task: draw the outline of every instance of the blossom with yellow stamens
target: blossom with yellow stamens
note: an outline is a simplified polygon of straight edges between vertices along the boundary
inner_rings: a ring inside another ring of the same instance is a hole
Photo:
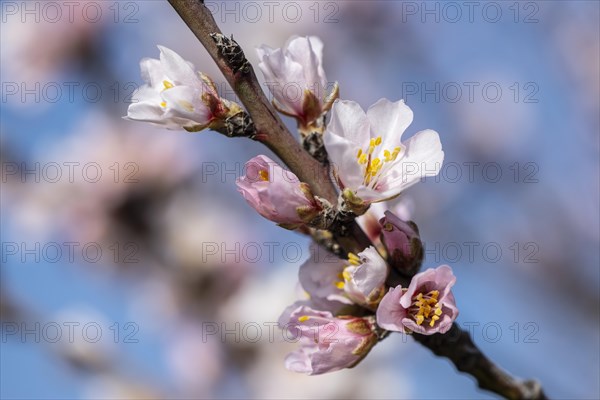
[[[402,135],[413,119],[412,110],[402,101],[392,102],[386,99],[381,99],[369,108],[366,114],[356,102],[338,100],[334,102],[329,123],[326,128],[323,138],[336,181],[346,200],[352,203],[368,204],[396,197],[402,191],[426,176],[436,176],[441,168],[444,156],[438,134],[432,130],[423,130],[404,142],[401,141]],[[366,207],[357,207],[363,213]]]
[[[160,53],[160,59],[145,58],[140,63],[142,78],[147,82],[134,92],[127,114],[125,118],[131,120],[148,122],[174,130],[198,131],[212,126],[232,113],[239,112],[240,106],[219,97],[213,82],[204,74],[195,72],[193,65],[185,60],[175,52],[163,46],[158,46]]]
[[[285,362],[286,368],[292,371],[312,375],[316,375],[352,367],[361,361],[377,342],[378,338],[375,332],[373,318],[364,318],[348,316],[334,317],[331,312],[317,310],[303,305],[296,308],[280,320],[280,327],[286,330],[299,339],[300,348],[287,356]]]
[[[312,299],[319,299],[351,305],[356,304],[375,309],[385,292],[385,281],[387,277],[388,269],[387,264],[374,247],[371,246],[358,254],[349,253],[347,260],[334,257],[324,257],[316,260],[311,257],[300,267],[299,279],[303,289],[309,293]]]
[[[377,324],[381,327],[388,330],[406,332],[413,332],[426,335],[437,333],[446,333],[451,327],[458,314],[458,310],[451,289],[456,280],[450,267],[445,264],[435,269],[429,269],[414,276],[409,286],[405,289],[399,286],[390,290],[382,299],[377,310]]]

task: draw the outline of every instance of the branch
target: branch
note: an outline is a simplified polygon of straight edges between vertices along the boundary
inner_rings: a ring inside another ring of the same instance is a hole
[[[540,384],[533,380],[522,381],[512,376],[497,366],[483,354],[479,348],[473,343],[468,332],[461,329],[458,324],[454,323],[451,329],[445,334],[435,334],[430,336],[415,334],[413,336],[415,340],[431,350],[435,355],[445,357],[451,360],[459,371],[472,375],[476,380],[480,388],[496,393],[508,399],[518,400],[523,399],[532,399],[543,400],[547,399]]]
[[[222,34],[209,11],[200,0],[168,0],[173,7],[206,49],[253,119],[258,135],[257,140],[262,142],[268,147],[297,175],[300,180],[309,184],[315,194],[328,200],[335,205],[337,201],[337,193],[329,179],[328,170],[306,152],[285,126],[276,111],[266,97],[251,66],[246,71],[235,71],[221,52],[211,34]]]
[[[238,96],[253,120],[257,131],[256,139],[262,142],[274,152],[298,177],[301,181],[308,183],[315,194],[328,200],[333,204],[337,204],[337,192],[329,177],[328,169],[323,166],[304,149],[284,125],[276,111],[266,97],[251,66],[246,61],[241,50],[227,58],[220,50],[214,35],[222,35],[212,16],[201,0],[168,0],[172,6],[206,49]],[[468,333],[460,329],[455,323],[450,331],[443,335],[438,334],[429,336],[413,335],[416,340],[437,355],[450,359],[460,371],[470,374],[476,379],[481,388],[498,394],[508,399],[546,399],[540,385],[533,381],[520,381],[506,373],[490,361],[476,346],[471,340]],[[348,236],[336,238],[345,251],[360,252],[372,244],[354,220],[348,224]]]
[[[314,194],[323,198],[335,205],[337,201],[337,192],[329,177],[328,167],[321,164],[307,153],[282,122],[277,112],[264,94],[252,67],[249,63],[245,64],[243,69],[232,65],[231,58],[225,57],[217,44],[214,35],[222,33],[210,12],[200,0],[168,0],[172,6],[206,49],[221,71],[254,121],[257,133],[255,139],[262,142],[278,156],[302,182],[309,184]],[[359,252],[370,246],[371,242],[355,221],[347,225],[349,235],[336,238],[346,252]],[[239,55],[235,61],[239,62]]]

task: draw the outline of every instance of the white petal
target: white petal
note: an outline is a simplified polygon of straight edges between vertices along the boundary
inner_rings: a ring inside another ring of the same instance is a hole
[[[146,82],[152,87],[162,89],[162,82],[165,78],[165,75],[160,60],[151,58],[145,58],[140,61],[140,67],[142,79]]]
[[[323,138],[331,166],[331,170],[340,178],[343,184],[344,188],[348,187],[354,190],[363,184],[363,172],[362,167],[358,162],[356,158],[358,151],[361,147],[355,143],[347,139],[332,132],[326,132]]]
[[[363,297],[365,300],[375,289],[380,288],[384,285],[387,274],[387,265],[375,248],[371,246],[357,255],[363,260],[362,264],[356,267],[349,267],[348,270],[352,277],[346,289],[351,298],[358,298]]]
[[[194,121],[202,125],[210,122],[211,115],[210,111],[200,98],[200,93],[192,87],[184,86],[177,86],[163,91],[162,96],[166,103],[168,108],[176,111],[181,116]]]
[[[148,102],[156,104],[158,106],[162,100],[161,96],[159,91],[152,87],[148,85],[143,85],[136,89],[132,95],[132,103],[144,102]]]
[[[303,111],[302,106],[303,91],[306,86],[306,82],[302,66],[290,58],[286,57],[281,49],[273,50],[265,46],[258,49],[257,50],[262,57],[262,62],[258,65],[264,75],[266,83],[275,98],[286,112],[301,115]]]
[[[160,50],[160,60],[166,76],[173,80],[173,83],[186,85],[194,87],[198,87],[201,83],[198,77],[194,71],[194,65],[186,61],[179,55],[175,52],[163,46],[157,46]]]
[[[190,121],[181,119],[169,118],[161,107],[155,104],[146,102],[132,103],[128,109],[128,115],[124,118],[130,120],[148,122],[165,127],[172,130],[181,130],[183,126],[191,125]]]
[[[382,136],[382,148],[392,151],[395,146],[400,146],[402,135],[406,129],[413,122],[413,111],[401,100],[394,102],[382,98],[369,108],[367,112],[371,127],[371,133],[372,137]]]
[[[127,119],[140,121],[155,122],[159,122],[162,117],[163,113],[159,105],[146,102],[137,102],[129,105],[128,110]]]
[[[355,143],[361,147],[367,147],[370,139],[370,125],[367,116],[358,103],[346,100],[336,100],[332,108],[331,115],[331,119],[327,126],[325,137],[330,133],[335,134]]]
[[[306,89],[312,90],[316,94],[319,99],[323,99],[324,95],[323,87],[326,83],[322,82],[322,77],[324,73],[321,66],[321,75],[319,71],[321,63],[321,57],[318,56],[312,46],[313,41],[321,51],[323,46],[319,39],[315,37],[311,38],[305,37],[297,37],[289,42],[286,49],[288,57],[302,66],[304,78],[306,82]]]
[[[398,165],[394,167],[394,173],[387,176],[384,182],[385,186],[385,191],[381,194],[386,198],[396,194],[414,184],[424,177],[437,175],[441,168],[444,158],[444,154],[438,133],[432,130],[424,130],[416,134],[404,143],[406,147],[406,152]]]
[[[318,37],[314,36],[310,36],[309,38],[311,46],[317,58],[318,62],[318,72],[319,78],[322,88],[327,89],[328,84],[325,72],[323,66],[323,48],[324,46],[322,41]],[[325,95],[326,93],[321,94]]]

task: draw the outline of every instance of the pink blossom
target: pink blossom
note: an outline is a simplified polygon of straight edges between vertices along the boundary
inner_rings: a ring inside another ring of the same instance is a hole
[[[377,336],[374,331],[374,324],[365,318],[353,317],[334,317],[329,311],[318,311],[306,306],[300,306],[290,314],[288,322],[283,328],[300,338],[301,348],[287,355],[285,362],[286,368],[292,371],[316,375],[352,367],[362,360],[377,341]]]
[[[259,155],[248,161],[245,166],[246,174],[236,180],[238,190],[252,207],[264,217],[285,227],[291,229],[309,222],[321,211],[321,206],[313,196],[308,184],[299,181],[296,175],[282,168],[274,161],[263,155]]]
[[[314,245],[311,249],[311,256],[301,267],[299,273],[299,279],[303,288],[310,296],[311,302],[318,299],[349,305],[356,304],[375,309],[385,292],[385,282],[388,272],[387,264],[374,247],[369,247],[356,255],[349,252],[347,261],[330,254],[324,249]]]
[[[408,288],[404,289],[400,285],[390,290],[381,301],[377,313],[377,322],[380,327],[388,330],[406,332],[413,331],[420,334],[429,335],[436,333],[446,333],[451,327],[458,314],[458,310],[451,289],[456,280],[450,267],[446,265],[433,269],[429,269],[414,276]]]
[[[329,96],[326,93],[327,81],[322,64],[323,43],[318,37],[313,36],[309,37],[292,37],[283,48],[273,49],[265,45],[260,46],[256,51],[261,62],[259,66],[274,97],[274,105],[281,112],[297,119],[301,130],[306,129],[310,132],[310,128],[322,114],[330,109],[332,102],[337,96],[337,85]]]

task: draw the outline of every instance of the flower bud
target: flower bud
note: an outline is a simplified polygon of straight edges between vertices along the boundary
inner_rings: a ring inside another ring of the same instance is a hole
[[[418,228],[414,222],[410,221],[404,221],[389,211],[386,211],[383,218],[379,221],[382,227],[381,235],[381,239],[388,253],[389,262],[392,267],[404,275],[412,276],[419,270],[424,256],[424,249],[419,235]]]
[[[235,180],[238,190],[253,208],[264,217],[279,224],[285,228],[294,229],[301,225],[311,222],[322,210],[321,205],[312,194],[308,184],[301,182],[292,172],[285,170],[272,160],[262,154],[248,161],[245,166],[246,175]]]

